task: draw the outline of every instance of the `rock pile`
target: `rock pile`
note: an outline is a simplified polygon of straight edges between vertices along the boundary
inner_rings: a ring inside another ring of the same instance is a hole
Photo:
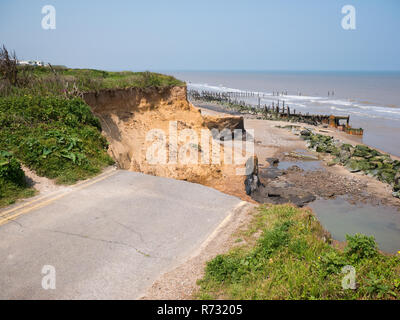
[[[395,197],[400,198],[400,161],[394,160],[389,156],[367,146],[363,145],[358,145],[354,146],[350,144],[343,143],[330,136],[315,134],[308,130],[302,130],[299,135],[304,139],[308,141],[308,147],[317,152],[332,154],[335,157],[331,164],[340,164],[346,167],[351,172],[362,172],[367,175],[389,184],[393,189],[392,195]]]

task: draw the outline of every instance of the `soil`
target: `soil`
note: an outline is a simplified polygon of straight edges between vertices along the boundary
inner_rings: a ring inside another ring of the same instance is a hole
[[[54,180],[43,177],[38,176],[35,172],[24,166],[22,166],[22,168],[25,174],[26,180],[27,183],[29,187],[33,187],[34,188],[42,194],[45,194],[60,190],[61,189],[65,186],[57,185]]]

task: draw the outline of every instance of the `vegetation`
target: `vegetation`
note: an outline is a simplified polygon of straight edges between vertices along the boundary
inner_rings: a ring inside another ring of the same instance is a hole
[[[400,299],[400,257],[384,255],[379,252],[373,238],[362,235],[348,236],[346,246],[343,251],[330,245],[330,238],[310,211],[287,205],[276,206],[260,207],[248,229],[242,230],[239,234],[241,241],[227,254],[219,255],[207,263],[205,277],[199,281],[200,287],[197,298],[204,299],[224,298],[229,299]],[[343,289],[342,281],[350,275],[341,272],[345,266],[352,266],[355,270],[355,289]]]
[[[26,182],[24,178],[24,172],[22,171],[20,163],[9,152],[0,151],[0,207],[2,206],[11,204],[15,202],[15,200],[21,197],[28,197],[34,195],[34,190],[27,187]]]
[[[18,77],[17,83],[22,85],[12,85],[10,81],[3,80],[0,84],[0,96],[19,95],[29,94],[34,95],[60,95],[65,97],[76,96],[81,96],[84,92],[97,91],[104,89],[139,87],[141,88],[150,87],[182,86],[186,84],[171,76],[155,73],[147,72],[112,72],[89,69],[72,69],[61,66],[34,67],[32,66],[16,66]]]
[[[15,52],[10,53],[3,45],[0,50],[0,207],[11,203],[19,198],[32,195],[35,191],[27,186],[21,164],[33,169],[38,175],[54,179],[59,183],[69,184],[87,178],[100,172],[102,168],[114,162],[107,154],[108,143],[101,134],[100,122],[91,112],[90,108],[82,99],[83,93],[106,89],[136,87],[150,87],[181,86],[186,84],[170,76],[147,72],[111,72],[88,69],[72,69],[62,66],[18,66]]]
[[[102,135],[99,120],[93,116],[89,107],[79,98],[66,99],[54,96],[27,96],[20,97],[9,97],[0,99],[0,150],[5,150],[14,154],[23,164],[36,171],[38,175],[45,176],[49,178],[56,178],[58,183],[71,183],[91,176],[97,173],[105,166],[113,162],[106,152],[108,143]]]

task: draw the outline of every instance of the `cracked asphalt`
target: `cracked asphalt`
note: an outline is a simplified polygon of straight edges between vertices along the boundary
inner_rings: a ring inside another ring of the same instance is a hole
[[[241,200],[204,186],[176,180],[146,175],[139,173],[118,170],[102,180],[80,188],[71,187],[71,191],[42,206],[38,205],[32,209],[0,226],[0,299],[137,299],[163,273],[178,265],[200,246],[234,208],[240,204]],[[42,270],[45,265],[54,266],[56,289],[43,289],[41,280],[49,274],[42,274]]]

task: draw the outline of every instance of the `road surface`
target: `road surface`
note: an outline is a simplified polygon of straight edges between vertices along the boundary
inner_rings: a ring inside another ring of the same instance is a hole
[[[113,170],[86,182],[62,190],[49,195],[36,197],[12,208],[0,211],[0,299],[137,299],[163,273],[175,267],[192,253],[236,207],[243,205],[241,200],[201,185],[121,170]]]

